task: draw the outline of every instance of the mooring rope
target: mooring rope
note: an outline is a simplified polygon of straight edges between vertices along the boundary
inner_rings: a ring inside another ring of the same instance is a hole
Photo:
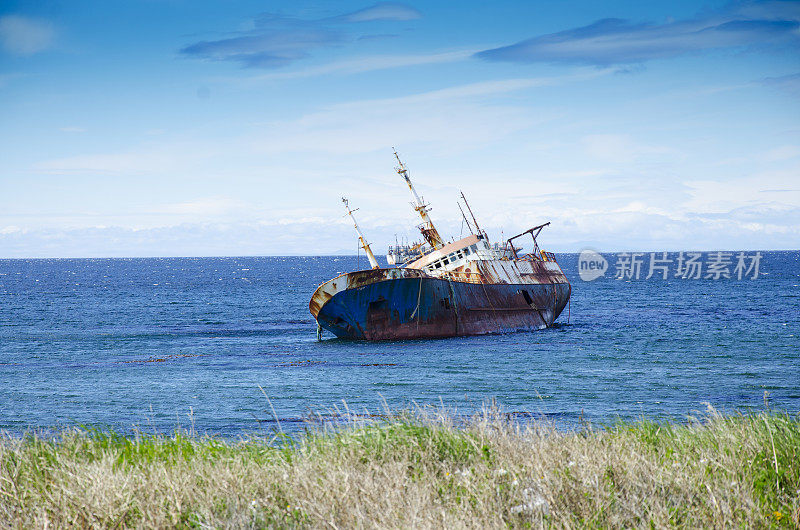
[[[417,304],[415,309],[412,313],[410,317],[412,319],[414,319],[416,314],[420,307],[421,299],[421,291],[423,279],[421,275],[420,276],[420,281],[418,293],[418,297]],[[419,325],[419,321],[417,318],[417,328]]]
[[[500,325],[500,323],[497,317],[497,311],[492,303],[485,286],[485,282],[483,280],[483,275],[482,273],[480,277],[481,281],[481,284],[485,294],[487,301],[492,309],[494,318],[496,322],[496,324]]]
[[[458,308],[455,296],[455,292],[452,285],[452,282],[448,276],[447,280],[451,295],[451,298],[455,315],[455,333],[458,334],[458,323],[459,317]]]

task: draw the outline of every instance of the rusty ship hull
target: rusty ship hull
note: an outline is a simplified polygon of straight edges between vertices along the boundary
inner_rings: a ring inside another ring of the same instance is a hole
[[[481,229],[463,193],[461,198],[471,217],[471,223],[459,202],[459,208],[470,235],[457,240],[447,241],[438,231],[429,215],[430,207],[417,192],[411,181],[408,169],[394,151],[399,166],[394,168],[406,183],[414,199],[411,205],[423,221],[418,227],[425,241],[408,247],[395,268],[382,268],[377,261],[356,220],[348,199],[343,196],[342,201],[358,235],[359,248],[363,249],[372,269],[343,274],[320,285],[311,297],[309,308],[317,323],[317,336],[320,341],[324,329],[341,338],[372,340],[388,340],[443,337],[541,329],[552,325],[568,304],[572,288],[553,254],[539,249],[536,237],[549,222],[531,228],[506,240],[504,245],[490,242],[488,234]],[[524,250],[513,242],[527,235],[532,238],[533,248],[528,254],[519,255]]]
[[[442,277],[429,276],[424,270],[409,268],[385,268],[343,274],[321,285],[313,295],[309,307],[320,326],[340,338],[368,340],[393,340],[419,338],[435,338],[540,329],[551,326],[567,305],[571,292],[570,284],[555,261],[529,261],[522,265],[525,272],[519,273],[519,263],[495,261],[491,262],[471,262],[471,266]]]

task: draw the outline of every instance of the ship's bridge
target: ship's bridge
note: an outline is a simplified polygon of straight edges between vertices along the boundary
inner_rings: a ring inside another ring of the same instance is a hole
[[[482,260],[494,260],[499,258],[496,253],[484,239],[476,235],[472,234],[460,240],[447,244],[440,248],[431,252],[408,264],[405,268],[420,269],[430,274],[452,270],[464,265],[469,261]]]

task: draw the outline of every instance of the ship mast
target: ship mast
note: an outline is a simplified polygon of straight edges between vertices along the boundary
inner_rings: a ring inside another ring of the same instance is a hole
[[[361,246],[364,250],[373,269],[379,269],[380,267],[369,245],[366,241],[352,213],[359,209],[351,210],[349,207],[349,202],[347,198],[342,197],[342,201],[344,204],[349,216],[353,221],[355,229],[358,234]]]
[[[444,242],[434,225],[428,214],[430,208],[417,193],[410,179],[408,171],[406,167],[399,158],[395,149],[394,154],[400,166],[395,168],[397,172],[406,182],[414,197],[415,202],[412,202],[412,207],[419,213],[424,223],[419,227],[423,236],[433,249],[438,249],[444,246]]]
[[[479,237],[481,236],[488,241],[488,237],[485,231],[481,230],[478,225],[477,221],[473,213],[463,192],[464,191],[460,191],[461,196],[472,218],[474,225]],[[463,209],[461,214],[464,215]],[[466,221],[466,216],[464,216],[464,217]],[[469,222],[466,223],[469,225]],[[459,206],[460,209],[460,203]]]

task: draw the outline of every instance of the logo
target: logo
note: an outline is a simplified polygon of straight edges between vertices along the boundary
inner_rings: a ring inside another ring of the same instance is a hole
[[[743,251],[736,252],[724,251],[703,252],[682,251],[678,252],[619,252],[611,255],[615,260],[614,267],[616,271],[614,279],[628,281],[653,278],[665,280],[676,278],[684,280],[710,280],[733,279],[740,280],[749,278],[755,280],[762,274],[761,269],[762,255],[760,251],[750,253]],[[587,249],[580,252],[578,260],[578,272],[581,279],[588,282],[604,276],[610,267],[608,261],[596,251]]]
[[[604,257],[595,251],[591,250],[584,250],[579,254],[578,265],[578,270],[580,278],[584,281],[591,281],[603,276],[604,276],[608,268],[608,262]]]

